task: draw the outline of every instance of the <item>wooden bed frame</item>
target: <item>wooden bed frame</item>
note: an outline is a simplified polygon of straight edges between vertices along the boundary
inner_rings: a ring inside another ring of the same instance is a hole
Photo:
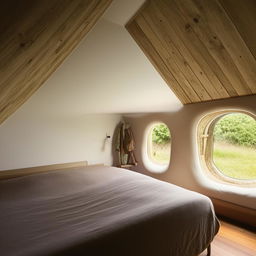
[[[0,180],[7,179],[15,178],[16,177],[20,177],[37,173],[42,173],[50,171],[65,170],[67,170],[79,168],[83,167],[88,166],[88,162],[86,161],[82,161],[78,162],[73,162],[69,163],[57,164],[50,165],[40,166],[25,168],[8,170],[0,171]]]
[[[207,256],[211,256],[211,243],[207,248]]]

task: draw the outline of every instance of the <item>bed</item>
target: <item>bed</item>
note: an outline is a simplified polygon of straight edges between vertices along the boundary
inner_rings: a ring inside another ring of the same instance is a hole
[[[196,256],[208,247],[219,229],[219,224],[214,212],[210,199],[202,195],[162,181],[131,171],[118,168],[102,166],[89,166],[69,170],[59,170],[9,179],[0,180],[0,250],[2,256],[26,256],[87,255],[91,256],[98,255],[103,256],[107,255],[116,256]]]

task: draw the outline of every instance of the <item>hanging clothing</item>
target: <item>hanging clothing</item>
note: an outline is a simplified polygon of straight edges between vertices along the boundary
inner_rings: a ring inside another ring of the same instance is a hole
[[[137,165],[137,162],[134,153],[135,147],[135,143],[131,128],[129,124],[122,121],[119,125],[117,133],[116,150],[118,153],[119,160],[119,164],[122,168],[123,165]]]

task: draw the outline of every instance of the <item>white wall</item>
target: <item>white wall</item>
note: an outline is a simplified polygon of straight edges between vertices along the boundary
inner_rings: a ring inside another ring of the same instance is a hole
[[[79,45],[76,49],[30,100],[34,102],[32,105],[36,106],[40,112],[53,112],[57,115],[79,115],[97,113],[119,113],[168,111],[181,106],[180,102],[150,63],[128,33],[124,27],[109,22],[105,20],[101,20],[83,41]]]
[[[182,105],[144,55],[123,26],[102,19],[64,62],[36,93],[7,120],[0,127],[0,170],[75,161],[87,160],[91,163],[112,163],[110,144],[106,145],[106,149],[102,152],[102,144],[107,132],[111,134],[120,119],[119,113],[167,111],[173,108],[178,108]]]
[[[103,18],[108,20],[119,25],[123,26],[127,23],[146,1],[147,0],[128,0],[130,1],[124,0],[114,0],[111,4],[110,8],[107,9],[103,16]]]
[[[111,145],[113,132],[120,119],[120,115],[96,115],[88,115],[71,117],[69,116],[43,116],[37,115],[37,109],[30,108],[29,104],[20,111],[19,111],[4,123],[0,129],[0,170],[4,170],[34,166],[88,160],[90,164],[99,163],[112,164],[112,149]],[[111,135],[111,139],[106,140],[106,134]]]
[[[171,183],[205,194],[214,198],[220,199],[250,208],[256,209],[256,187],[235,187],[234,185],[222,184],[209,179],[202,168],[199,160],[197,144],[197,125],[200,119],[207,113],[227,109],[238,109],[248,111],[256,115],[256,96],[239,97],[230,99],[194,104],[190,104],[183,106],[180,110],[167,113],[156,113],[141,115],[133,115],[125,117],[131,124],[135,136],[136,146],[136,156],[139,163],[135,169],[140,172]],[[159,174],[149,172],[146,166],[143,162],[143,155],[145,151],[144,144],[145,132],[148,126],[157,121],[163,122],[167,124],[171,132],[172,138],[170,165],[166,172]]]

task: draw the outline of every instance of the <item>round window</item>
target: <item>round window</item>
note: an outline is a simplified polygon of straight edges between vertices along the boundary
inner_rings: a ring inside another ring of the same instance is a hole
[[[256,121],[253,114],[241,111],[220,111],[208,115],[201,119],[198,128],[198,137],[200,157],[203,168],[210,177],[215,178],[221,181],[227,182],[239,185],[243,185],[256,184]]]
[[[222,116],[215,124],[213,130],[213,144],[212,159],[214,164],[221,173],[226,176],[234,179],[247,180],[252,180],[256,179],[256,123],[255,119],[248,115],[241,113],[233,113]]]
[[[154,125],[150,126],[147,132],[146,155],[146,164],[149,170],[153,172],[161,172],[165,171],[168,167],[170,162],[171,146],[171,136],[170,131],[166,124],[162,123],[155,123]]]

